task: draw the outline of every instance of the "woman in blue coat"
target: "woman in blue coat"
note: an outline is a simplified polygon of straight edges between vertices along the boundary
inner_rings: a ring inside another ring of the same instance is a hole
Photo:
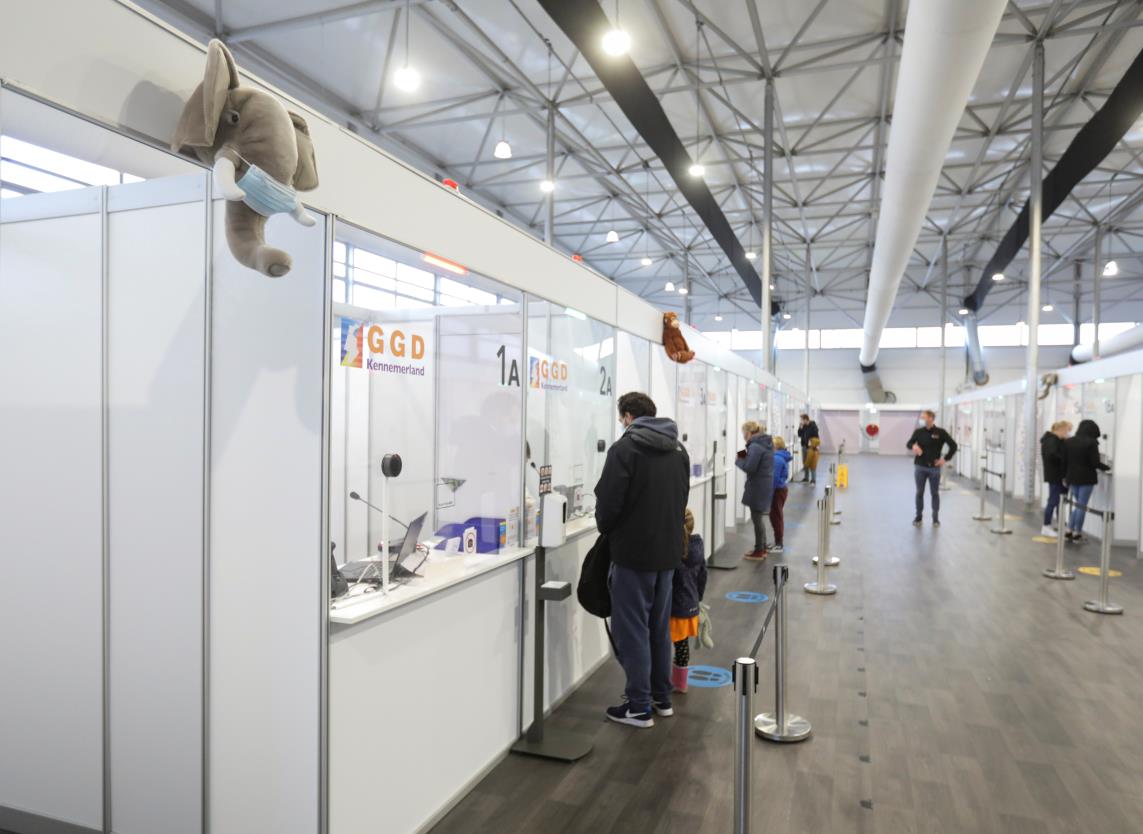
[[[773,494],[774,459],[772,439],[765,432],[764,426],[755,421],[746,421],[741,428],[747,447],[738,453],[736,464],[747,476],[742,502],[749,509],[755,538],[753,551],[744,556],[748,559],[760,561],[766,557],[767,549],[763,519],[769,511]]]

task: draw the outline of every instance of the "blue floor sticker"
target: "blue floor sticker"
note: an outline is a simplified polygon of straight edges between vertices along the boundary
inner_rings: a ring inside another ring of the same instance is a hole
[[[729,669],[718,667],[700,665],[689,667],[688,682],[690,686],[702,688],[716,688],[730,686],[732,679],[732,675]]]
[[[765,594],[756,592],[740,591],[734,591],[726,594],[726,599],[732,601],[758,604],[766,601],[770,598]]]

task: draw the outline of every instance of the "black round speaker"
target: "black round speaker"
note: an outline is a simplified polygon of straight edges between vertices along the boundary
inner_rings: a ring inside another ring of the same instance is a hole
[[[385,477],[394,478],[400,475],[403,464],[400,455],[395,453],[384,455],[381,465],[382,472]]]

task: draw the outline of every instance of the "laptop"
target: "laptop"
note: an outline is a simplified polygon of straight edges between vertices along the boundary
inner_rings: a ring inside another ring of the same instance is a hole
[[[423,513],[408,525],[405,536],[395,558],[390,554],[390,579],[409,579],[422,576],[418,572],[427,559],[427,555],[417,555],[417,544],[428,513]],[[361,560],[347,563],[340,568],[341,575],[350,582],[366,581],[380,583],[382,568],[380,560]]]

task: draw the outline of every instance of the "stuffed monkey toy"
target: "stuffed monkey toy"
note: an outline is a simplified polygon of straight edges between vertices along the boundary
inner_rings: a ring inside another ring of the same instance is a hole
[[[663,314],[663,344],[668,357],[679,364],[685,364],[694,359],[695,355],[694,351],[690,350],[681,329],[681,325],[675,312],[668,312]]]
[[[218,39],[209,41],[204,77],[185,104],[170,147],[178,153],[186,149],[213,168],[215,189],[226,201],[226,231],[229,248],[238,262],[270,277],[281,277],[289,271],[293,260],[286,252],[266,245],[264,232],[267,219],[274,214],[287,213],[303,226],[313,226],[316,220],[308,214],[297,197],[297,190],[313,190],[318,184],[315,156],[306,121],[287,110],[278,98],[263,90],[240,86],[238,71],[228,48]]]

